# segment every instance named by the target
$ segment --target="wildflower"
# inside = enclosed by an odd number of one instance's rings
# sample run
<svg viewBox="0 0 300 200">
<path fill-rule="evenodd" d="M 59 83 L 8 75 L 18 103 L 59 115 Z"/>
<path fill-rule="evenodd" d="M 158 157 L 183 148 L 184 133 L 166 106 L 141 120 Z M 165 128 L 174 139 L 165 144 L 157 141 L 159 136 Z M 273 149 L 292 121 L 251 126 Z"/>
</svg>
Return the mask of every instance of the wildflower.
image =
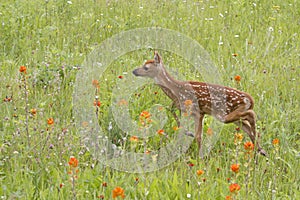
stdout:
<svg viewBox="0 0 300 200">
<path fill-rule="evenodd" d="M 97 196 L 97 198 L 102 199 L 104 199 L 104 195 L 101 195 Z"/>
<path fill-rule="evenodd" d="M 152 152 L 150 150 L 146 150 L 145 153 L 146 154 L 150 154 Z"/>
<path fill-rule="evenodd" d="M 27 70 L 26 66 L 20 66 L 19 72 L 20 71 L 22 73 L 26 74 L 26 70 Z"/>
<path fill-rule="evenodd" d="M 124 189 L 123 189 L 120 187 L 116 187 L 112 192 L 112 198 L 117 198 L 115 197 L 122 196 L 120 197 L 125 198 Z"/>
<path fill-rule="evenodd" d="M 131 136 L 130 139 L 131 142 L 138 142 L 139 140 L 140 139 L 136 136 Z"/>
<path fill-rule="evenodd" d="M 100 88 L 98 80 L 93 80 L 92 83 L 92 85 L 96 88 Z"/>
<path fill-rule="evenodd" d="M 161 129 L 156 132 L 160 135 L 164 135 L 165 134 L 163 129 Z"/>
<path fill-rule="evenodd" d="M 139 182 L 139 178 L 137 176 L 135 179 L 134 185 L 137 185 Z"/>
<path fill-rule="evenodd" d="M 234 142 L 235 144 L 240 143 L 243 139 L 243 134 L 239 133 L 236 133 L 234 136 Z"/>
<path fill-rule="evenodd" d="M 236 127 L 235 129 L 236 131 L 240 131 L 240 127 Z"/>
<path fill-rule="evenodd" d="M 241 76 L 240 75 L 236 75 L 234 78 L 234 79 L 236 82 L 240 82 L 241 80 Z"/>
<path fill-rule="evenodd" d="M 239 164 L 232 164 L 231 166 L 231 170 L 236 173 L 238 173 L 239 169 Z"/>
<path fill-rule="evenodd" d="M 174 126 L 173 129 L 175 131 L 179 130 L 179 127 L 178 126 Z"/>
<path fill-rule="evenodd" d="M 94 106 L 100 107 L 101 106 L 101 102 L 99 100 L 95 100 L 93 104 L 94 104 Z"/>
<path fill-rule="evenodd" d="M 184 105 L 187 107 L 191 106 L 193 102 L 191 101 L 193 100 L 185 100 Z"/>
<path fill-rule="evenodd" d="M 248 141 L 249 142 L 245 142 L 244 145 L 244 149 L 247 151 L 253 151 L 254 149 L 254 144 L 252 142 Z"/>
<path fill-rule="evenodd" d="M 48 126 L 49 125 L 53 125 L 54 123 L 54 119 L 52 118 L 48 118 L 47 121 Z"/>
<path fill-rule="evenodd" d="M 10 97 L 6 96 L 3 100 L 5 102 L 11 102 L 12 101 L 12 97 Z"/>
<path fill-rule="evenodd" d="M 237 57 L 239 55 L 237 53 L 233 53 L 232 56 Z"/>
<path fill-rule="evenodd" d="M 232 184 L 229 186 L 229 188 L 230 192 L 235 193 L 239 191 L 240 190 L 240 186 L 236 183 Z"/>
<path fill-rule="evenodd" d="M 278 138 L 274 138 L 276 139 L 273 139 L 272 144 L 275 146 L 279 145 L 280 140 Z"/>
<path fill-rule="evenodd" d="M 150 118 L 151 114 L 147 111 L 142 111 L 142 113 L 140 115 L 141 118 L 145 118 L 146 119 Z"/>
<path fill-rule="evenodd" d="M 151 114 L 147 111 L 142 111 L 142 112 L 139 117 L 140 122 L 142 126 L 147 126 L 148 123 L 149 125 L 152 121 L 150 117 L 151 117 Z"/>
<path fill-rule="evenodd" d="M 205 172 L 202 170 L 197 170 L 196 172 L 198 176 L 200 176 Z"/>
<path fill-rule="evenodd" d="M 208 133 L 206 134 L 210 136 L 213 135 L 213 129 L 212 128 L 208 128 L 206 133 Z"/>
<path fill-rule="evenodd" d="M 187 164 L 190 166 L 188 167 L 193 167 L 195 165 L 192 163 Z"/>
<path fill-rule="evenodd" d="M 60 183 L 59 188 L 61 188 L 65 185 L 63 183 Z"/>
<path fill-rule="evenodd" d="M 119 106 L 128 105 L 128 103 L 125 99 L 121 99 L 118 103 Z"/>
<path fill-rule="evenodd" d="M 78 165 L 78 161 L 75 157 L 71 156 L 69 162 L 68 163 L 70 167 L 76 168 Z"/>
<path fill-rule="evenodd" d="M 103 187 L 107 187 L 107 182 L 103 182 L 102 185 Z"/>
<path fill-rule="evenodd" d="M 119 75 L 121 76 L 118 76 L 119 79 L 123 79 L 123 76 Z"/>
<path fill-rule="evenodd" d="M 231 196 L 226 196 L 225 199 L 227 200 L 231 200 L 232 199 Z"/>
<path fill-rule="evenodd" d="M 32 115 L 36 115 L 37 111 L 34 107 L 33 109 L 30 110 L 30 112 Z"/>
<path fill-rule="evenodd" d="M 206 178 L 203 178 L 202 181 L 205 182 L 206 182 Z"/>
<path fill-rule="evenodd" d="M 191 194 L 188 193 L 187 196 L 187 198 L 191 198 Z"/>
</svg>

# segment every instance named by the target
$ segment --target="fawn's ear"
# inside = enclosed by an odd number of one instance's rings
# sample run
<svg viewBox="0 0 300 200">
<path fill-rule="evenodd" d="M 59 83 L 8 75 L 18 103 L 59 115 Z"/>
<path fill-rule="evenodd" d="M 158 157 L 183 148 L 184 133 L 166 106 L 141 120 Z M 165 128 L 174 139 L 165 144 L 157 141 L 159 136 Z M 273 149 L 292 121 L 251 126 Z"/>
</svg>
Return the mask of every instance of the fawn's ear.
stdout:
<svg viewBox="0 0 300 200">
<path fill-rule="evenodd" d="M 162 60 L 160 56 L 156 50 L 154 53 L 154 60 L 156 64 L 160 64 L 162 61 Z"/>
</svg>

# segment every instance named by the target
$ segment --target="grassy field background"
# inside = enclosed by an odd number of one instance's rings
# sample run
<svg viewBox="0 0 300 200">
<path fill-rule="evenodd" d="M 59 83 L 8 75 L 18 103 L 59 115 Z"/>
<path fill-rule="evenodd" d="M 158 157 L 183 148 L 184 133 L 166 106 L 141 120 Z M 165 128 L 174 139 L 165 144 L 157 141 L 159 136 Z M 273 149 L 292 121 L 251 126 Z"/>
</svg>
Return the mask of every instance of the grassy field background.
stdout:
<svg viewBox="0 0 300 200">
<path fill-rule="evenodd" d="M 295 0 L 279 1 L 145 1 L 100 1 L 96 0 L 48 1 L 6 1 L 0 0 L 0 64 L 1 72 L 0 95 L 2 99 L 0 106 L 0 199 L 112 199 L 112 197 L 130 199 L 300 199 L 299 177 L 300 155 L 299 149 L 300 141 L 299 109 L 300 95 L 300 44 L 299 40 L 300 20 L 300 2 Z M 256 165 L 252 153 L 247 153 L 243 144 L 249 140 L 245 133 L 241 140 L 236 139 L 237 133 L 242 133 L 232 125 L 226 125 L 220 134 L 209 128 L 212 119 L 207 117 L 204 127 L 204 137 L 209 138 L 211 134 L 219 134 L 219 139 L 214 146 L 208 158 L 198 159 L 196 145 L 192 144 L 191 148 L 174 163 L 156 172 L 133 174 L 115 170 L 97 161 L 82 141 L 74 122 L 72 102 L 73 87 L 78 70 L 83 70 L 81 66 L 85 58 L 105 40 L 120 32 L 144 27 L 161 27 L 177 31 L 195 40 L 207 50 L 220 73 L 224 84 L 251 93 L 256 103 L 254 109 L 258 116 L 257 129 L 262 133 L 261 144 L 269 154 L 267 158 L 258 155 Z M 98 94 L 101 104 L 97 111 L 100 125 L 107 131 L 107 136 L 118 148 L 139 152 L 144 152 L 143 141 L 130 140 L 130 136 L 122 132 L 114 122 L 110 109 L 112 88 L 119 82 L 133 78 L 131 71 L 148 59 L 153 58 L 153 49 L 142 49 L 135 52 L 131 52 L 115 60 L 98 80 L 100 88 Z M 132 117 L 138 120 L 139 114 L 153 104 L 159 103 L 166 108 L 170 108 L 170 102 L 155 85 L 149 84 L 133 95 L 129 104 Z M 195 73 L 189 64 L 180 56 L 161 50 L 164 61 L 170 68 L 182 75 L 182 78 L 203 80 L 201 73 Z M 153 151 L 169 141 L 158 135 L 148 142 Z M 170 116 L 164 130 L 172 136 L 177 133 L 174 131 L 175 121 Z M 239 170 L 232 169 L 232 164 L 239 164 Z M 26 73 L 19 71 L 21 66 L 26 66 Z M 237 75 L 241 77 L 240 81 L 234 80 Z"/>
</svg>

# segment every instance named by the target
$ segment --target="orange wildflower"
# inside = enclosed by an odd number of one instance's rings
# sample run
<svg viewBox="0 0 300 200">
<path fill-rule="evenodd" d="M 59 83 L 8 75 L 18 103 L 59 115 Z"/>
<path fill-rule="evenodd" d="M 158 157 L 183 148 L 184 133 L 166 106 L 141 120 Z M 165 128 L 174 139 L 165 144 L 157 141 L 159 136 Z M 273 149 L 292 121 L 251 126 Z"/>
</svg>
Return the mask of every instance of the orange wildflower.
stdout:
<svg viewBox="0 0 300 200">
<path fill-rule="evenodd" d="M 26 75 L 26 70 L 27 70 L 26 66 L 20 66 L 19 72 L 20 70 L 21 73 L 25 73 Z"/>
<path fill-rule="evenodd" d="M 231 170 L 236 173 L 238 173 L 240 165 L 238 164 L 232 164 L 231 166 Z"/>
<path fill-rule="evenodd" d="M 235 81 L 240 82 L 241 80 L 241 76 L 239 75 L 237 75 L 234 77 Z"/>
<path fill-rule="evenodd" d="M 160 135 L 164 135 L 164 131 L 165 130 L 161 129 L 156 132 Z"/>
<path fill-rule="evenodd" d="M 138 142 L 139 140 L 140 139 L 136 136 L 131 136 L 130 139 L 131 142 Z"/>
<path fill-rule="evenodd" d="M 76 168 L 78 165 L 78 161 L 75 157 L 71 156 L 69 162 L 68 163 L 70 167 Z"/>
<path fill-rule="evenodd" d="M 254 149 L 254 144 L 252 142 L 248 141 L 249 142 L 245 142 L 244 145 L 244 149 L 248 151 L 253 151 Z"/>
<path fill-rule="evenodd" d="M 36 115 L 37 111 L 34 107 L 33 109 L 30 110 L 30 112 L 32 115 Z"/>
<path fill-rule="evenodd" d="M 99 84 L 98 80 L 92 80 L 92 84 L 95 88 L 99 88 L 100 87 Z"/>
<path fill-rule="evenodd" d="M 50 125 L 54 124 L 54 119 L 52 118 L 48 118 L 47 120 L 47 124 Z"/>
<path fill-rule="evenodd" d="M 237 53 L 233 53 L 232 56 L 237 57 L 239 55 Z"/>
<path fill-rule="evenodd" d="M 207 136 L 208 134 L 209 136 L 213 135 L 213 129 L 212 128 L 208 128 L 207 132 Z"/>
<path fill-rule="evenodd" d="M 175 131 L 179 130 L 180 127 L 176 126 L 174 126 L 173 129 Z"/>
<path fill-rule="evenodd" d="M 142 114 L 141 112 L 140 117 L 146 119 L 150 118 L 151 114 L 147 111 L 142 111 Z"/>
<path fill-rule="evenodd" d="M 120 187 L 116 187 L 112 192 L 112 198 L 117 198 L 115 197 L 122 196 L 120 197 L 125 198 L 124 189 L 123 189 Z"/>
<path fill-rule="evenodd" d="M 187 107 L 191 106 L 193 102 L 191 101 L 193 100 L 185 100 L 184 105 Z"/>
<path fill-rule="evenodd" d="M 202 170 L 197 170 L 196 172 L 199 177 L 201 175 L 205 172 Z"/>
<path fill-rule="evenodd" d="M 121 99 L 118 103 L 119 106 L 128 105 L 128 103 L 125 99 Z"/>
<path fill-rule="evenodd" d="M 274 138 L 276 139 L 273 139 L 272 143 L 274 146 L 279 145 L 280 141 L 278 138 Z"/>
<path fill-rule="evenodd" d="M 226 196 L 225 199 L 227 200 L 231 200 L 232 199 L 231 196 Z"/>
<path fill-rule="evenodd" d="M 229 186 L 229 188 L 230 192 L 234 193 L 239 191 L 240 190 L 240 186 L 236 183 L 232 184 Z"/>
<path fill-rule="evenodd" d="M 145 153 L 146 154 L 150 154 L 152 152 L 150 150 L 146 150 Z"/>
</svg>

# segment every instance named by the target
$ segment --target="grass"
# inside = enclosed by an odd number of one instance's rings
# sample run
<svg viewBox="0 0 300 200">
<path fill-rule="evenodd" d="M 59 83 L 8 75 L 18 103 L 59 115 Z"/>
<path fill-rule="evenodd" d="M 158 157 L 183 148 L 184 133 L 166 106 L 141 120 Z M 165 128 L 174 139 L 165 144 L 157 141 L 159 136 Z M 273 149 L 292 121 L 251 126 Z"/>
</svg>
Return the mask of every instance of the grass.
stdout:
<svg viewBox="0 0 300 200">
<path fill-rule="evenodd" d="M 234 199 L 299 199 L 299 141 L 300 132 L 299 117 L 300 87 L 299 38 L 300 14 L 298 1 L 201 1 L 197 2 L 183 1 L 77 1 L 1 1 L 0 20 L 0 64 L 1 74 L 0 95 L 3 100 L 0 104 L 0 199 L 102 199 L 111 199 L 116 186 L 123 188 L 127 199 L 224 199 L 227 195 Z M 258 156 L 256 165 L 252 154 L 244 151 L 244 143 L 250 140 L 245 134 L 242 140 L 234 142 L 237 131 L 233 125 L 226 125 L 220 133 L 213 129 L 213 133 L 219 137 L 207 158 L 201 160 L 197 156 L 197 146 L 193 143 L 186 153 L 182 155 L 173 163 L 157 171 L 146 173 L 128 173 L 116 170 L 98 161 L 87 146 L 83 142 L 73 115 L 73 91 L 77 74 L 84 69 L 83 63 L 85 58 L 105 40 L 120 32 L 144 27 L 161 27 L 177 31 L 195 40 L 207 50 L 218 69 L 224 85 L 237 88 L 250 93 L 255 99 L 255 110 L 258 116 L 257 127 L 262 134 L 261 144 L 269 154 L 268 158 Z M 109 140 L 122 150 L 137 152 L 145 152 L 145 141 L 130 142 L 130 133 L 126 135 L 115 122 L 111 110 L 113 88 L 134 79 L 130 72 L 145 60 L 152 58 L 153 50 L 144 48 L 121 56 L 113 61 L 98 79 L 100 88 L 97 92 L 101 105 L 97 111 L 99 122 Z M 155 104 L 160 104 L 168 117 L 163 128 L 170 139 L 155 135 L 147 141 L 147 147 L 153 151 L 172 142 L 176 135 L 173 128 L 176 124 L 170 113 L 170 102 L 158 87 L 150 83 L 136 90 L 130 97 L 129 105 L 131 118 L 137 121 L 140 113 Z M 209 78 L 193 71 L 191 65 L 183 58 L 168 51 L 160 50 L 166 65 L 183 79 L 194 79 L 203 80 Z M 209 142 L 208 128 L 214 121 L 207 116 L 204 127 L 204 136 Z M 240 191 L 230 193 L 229 186 L 234 183 L 240 184 Z M 68 162 L 73 155 L 79 162 L 78 166 L 70 166 Z M 239 163 L 239 171 L 236 173 L 231 170 L 231 164 Z M 20 66 L 26 66 L 27 74 L 19 72 Z M 241 80 L 238 84 L 233 78 L 237 75 L 241 75 Z M 203 170 L 203 174 L 197 176 L 197 170 Z M 47 122 L 51 118 L 55 120 L 53 124 Z M 277 137 L 279 144 L 273 142 Z"/>
</svg>

